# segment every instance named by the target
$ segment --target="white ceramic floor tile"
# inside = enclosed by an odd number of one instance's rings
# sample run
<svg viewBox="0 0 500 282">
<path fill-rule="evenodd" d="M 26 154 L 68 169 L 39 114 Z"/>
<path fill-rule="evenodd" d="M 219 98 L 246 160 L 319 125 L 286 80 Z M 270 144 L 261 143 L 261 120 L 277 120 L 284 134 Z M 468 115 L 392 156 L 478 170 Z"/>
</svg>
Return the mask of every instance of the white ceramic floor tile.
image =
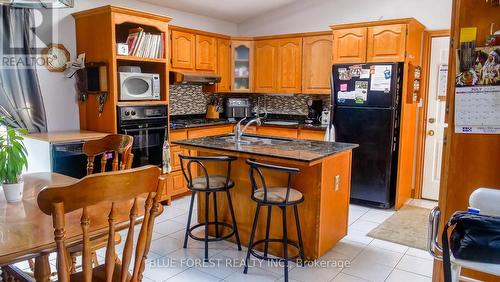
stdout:
<svg viewBox="0 0 500 282">
<path fill-rule="evenodd" d="M 187 195 L 189 196 L 184 196 L 180 198 L 178 198 L 172 201 L 171 206 L 176 208 L 183 209 L 187 211 L 189 211 L 190 202 L 191 198 L 191 195 Z M 197 207 L 197 195 L 195 198 L 194 207 Z"/>
<path fill-rule="evenodd" d="M 405 255 L 401 260 L 396 267 L 398 269 L 403 270 L 414 273 L 430 277 L 432 277 L 433 267 L 433 261 L 431 260 L 421 258 L 408 255 Z"/>
<path fill-rule="evenodd" d="M 181 248 L 177 250 L 168 254 L 167 257 L 177 260 L 181 262 L 188 260 L 193 260 L 194 262 L 198 262 L 202 263 L 204 258 L 204 249 L 192 248 Z M 209 250 L 209 258 L 219 253 L 221 252 L 217 250 Z M 193 265 L 187 265 L 190 266 L 195 266 Z"/>
<path fill-rule="evenodd" d="M 153 262 L 145 264 L 145 269 L 143 273 L 144 276 L 154 281 L 164 281 L 188 269 L 189 268 L 177 265 L 171 265 L 169 261 L 165 259 L 161 258 Z"/>
<path fill-rule="evenodd" d="M 212 282 L 218 281 L 222 280 L 218 278 L 193 268 L 190 268 L 164 281 L 181 282 Z"/>
<path fill-rule="evenodd" d="M 233 282 L 247 282 L 249 281 L 268 282 L 274 281 L 282 277 L 274 273 L 264 270 L 258 267 L 253 267 L 249 268 L 247 275 L 243 273 L 243 266 L 235 272 L 224 279 L 224 281 Z"/>
<path fill-rule="evenodd" d="M 374 239 L 370 244 L 370 246 L 372 246 L 400 253 L 405 253 L 408 251 L 409 247 L 399 244 L 381 240 L 377 239 Z"/>
<path fill-rule="evenodd" d="M 364 220 L 361 218 L 357 220 L 354 223 L 348 227 L 351 229 L 353 229 L 364 232 L 365 234 L 369 233 L 372 229 L 376 228 L 379 224 L 374 222 Z"/>
<path fill-rule="evenodd" d="M 220 255 L 231 258 L 232 259 L 245 259 L 247 254 L 247 248 L 242 246 L 242 250 L 240 251 L 239 252 L 236 248 L 226 249 L 222 251 L 221 251 Z"/>
<path fill-rule="evenodd" d="M 378 282 L 384 281 L 389 275 L 392 272 L 393 268 L 381 264 L 375 263 L 368 260 L 354 260 L 349 268 L 348 266 L 342 270 L 342 273 L 348 274 L 354 276 L 365 279 L 371 281 Z"/>
<path fill-rule="evenodd" d="M 394 268 L 402 258 L 404 254 L 383 249 L 375 247 L 369 246 L 363 250 L 356 258 L 353 262 L 353 264 L 358 261 L 370 263 L 377 263 Z"/>
<path fill-rule="evenodd" d="M 372 209 L 371 208 L 357 205 L 353 204 L 350 204 L 349 207 L 349 212 L 360 212 L 364 214 L 365 213 Z"/>
<path fill-rule="evenodd" d="M 187 224 L 189 213 L 187 212 L 184 213 L 178 216 L 172 218 L 172 220 L 183 224 L 184 224 L 185 227 Z M 191 217 L 191 221 L 190 225 L 192 226 L 198 224 L 198 217 L 197 212 L 194 212 L 194 210 Z"/>
<path fill-rule="evenodd" d="M 168 235 L 183 229 L 185 228 L 185 225 L 172 220 L 168 220 L 157 224 L 155 224 L 153 231 L 164 235 Z"/>
<path fill-rule="evenodd" d="M 314 262 L 309 263 L 304 266 L 297 266 L 293 268 L 293 269 L 289 271 L 289 278 L 300 281 L 307 282 L 311 281 L 311 278 L 314 277 L 314 281 L 331 281 L 339 272 L 340 274 L 341 269 L 336 267 L 332 266 L 334 264 L 327 264 L 333 262 L 321 259 L 316 262 L 319 264 L 314 264 Z"/>
<path fill-rule="evenodd" d="M 397 269 L 394 269 L 387 279 L 386 282 L 402 282 L 400 281 L 409 282 L 431 282 L 432 278 L 401 270 Z"/>
<path fill-rule="evenodd" d="M 349 227 L 348 230 L 348 235 L 344 237 L 344 239 L 352 241 L 366 245 L 370 244 L 373 239 L 373 238 L 366 236 L 366 232 L 357 230 L 358 229 L 353 229 Z"/>
<path fill-rule="evenodd" d="M 396 212 L 392 211 L 394 210 L 379 210 L 373 209 L 371 210 L 370 210 L 362 216 L 361 215 L 360 219 L 377 223 L 382 223 Z"/>
<path fill-rule="evenodd" d="M 366 282 L 370 280 L 367 280 L 350 275 L 344 273 L 340 273 L 331 281 L 334 282 Z"/>
<path fill-rule="evenodd" d="M 209 267 L 205 266 L 201 266 L 193 267 L 196 269 L 221 279 L 224 279 L 235 272 L 239 270 L 243 262 L 239 259 L 234 259 L 218 254 L 210 258 L 210 262 L 216 265 L 216 267 L 210 266 Z"/>
<path fill-rule="evenodd" d="M 162 214 L 155 218 L 155 223 L 157 223 L 165 221 L 182 215 L 187 213 L 187 211 L 183 209 L 178 208 L 171 206 L 164 206 L 164 210 Z"/>
<path fill-rule="evenodd" d="M 152 241 L 150 247 L 151 251 L 161 255 L 164 256 L 181 248 L 182 248 L 182 241 L 166 236 L 156 240 Z"/>
<path fill-rule="evenodd" d="M 406 253 L 408 255 L 417 257 L 425 259 L 432 260 L 434 259 L 428 252 L 420 249 L 412 248 L 410 247 Z"/>
<path fill-rule="evenodd" d="M 339 253 L 345 255 L 350 259 L 354 259 L 357 255 L 359 255 L 365 246 L 365 245 L 352 241 L 344 239 L 341 240 L 329 251 Z"/>
</svg>

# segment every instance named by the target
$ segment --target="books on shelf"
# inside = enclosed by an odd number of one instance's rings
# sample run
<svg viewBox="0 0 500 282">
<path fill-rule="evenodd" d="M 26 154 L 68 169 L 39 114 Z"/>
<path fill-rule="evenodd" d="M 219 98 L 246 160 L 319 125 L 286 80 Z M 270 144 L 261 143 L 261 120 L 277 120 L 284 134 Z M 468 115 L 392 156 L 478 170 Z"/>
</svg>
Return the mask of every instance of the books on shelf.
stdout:
<svg viewBox="0 0 500 282">
<path fill-rule="evenodd" d="M 129 34 L 127 39 L 127 43 L 129 48 L 129 56 L 133 56 L 146 58 L 159 59 L 165 58 L 165 46 L 164 33 L 157 34 L 145 32 L 143 28 L 139 27 L 138 28 L 130 29 Z"/>
</svg>

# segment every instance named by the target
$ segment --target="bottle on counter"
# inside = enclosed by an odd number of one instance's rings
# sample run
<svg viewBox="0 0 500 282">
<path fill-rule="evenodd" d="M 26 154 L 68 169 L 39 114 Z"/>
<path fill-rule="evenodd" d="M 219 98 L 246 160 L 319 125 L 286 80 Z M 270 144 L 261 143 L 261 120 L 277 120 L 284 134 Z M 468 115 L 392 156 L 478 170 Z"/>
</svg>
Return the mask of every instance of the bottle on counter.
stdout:
<svg viewBox="0 0 500 282">
<path fill-rule="evenodd" d="M 171 172 L 172 170 L 170 155 L 170 146 L 168 140 L 165 140 L 163 144 L 162 151 L 162 170 L 164 174 L 167 174 Z"/>
</svg>

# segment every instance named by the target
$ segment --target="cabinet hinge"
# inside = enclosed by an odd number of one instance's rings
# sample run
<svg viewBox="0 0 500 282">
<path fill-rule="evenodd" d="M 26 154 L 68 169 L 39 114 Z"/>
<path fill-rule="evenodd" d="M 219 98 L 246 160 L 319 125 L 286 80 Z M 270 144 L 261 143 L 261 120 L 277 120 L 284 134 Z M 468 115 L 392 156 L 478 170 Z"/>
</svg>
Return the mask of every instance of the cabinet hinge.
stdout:
<svg viewBox="0 0 500 282">
<path fill-rule="evenodd" d="M 454 44 L 454 38 L 452 38 L 454 37 L 450 38 L 450 47 L 453 48 Z"/>
<path fill-rule="evenodd" d="M 173 59 L 171 57 L 170 59 L 170 63 L 172 64 L 173 63 Z"/>
</svg>

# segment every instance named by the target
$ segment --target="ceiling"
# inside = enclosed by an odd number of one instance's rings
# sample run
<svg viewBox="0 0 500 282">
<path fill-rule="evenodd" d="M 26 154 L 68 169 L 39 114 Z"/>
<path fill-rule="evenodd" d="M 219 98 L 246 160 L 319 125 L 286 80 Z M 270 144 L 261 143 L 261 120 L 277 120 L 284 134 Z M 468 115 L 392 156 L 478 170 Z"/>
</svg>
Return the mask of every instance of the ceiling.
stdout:
<svg viewBox="0 0 500 282">
<path fill-rule="evenodd" d="M 300 0 L 217 0 L 140 0 L 140 1 L 175 9 L 196 14 L 207 16 L 236 23 L 240 23 L 283 6 L 299 1 Z"/>
</svg>

